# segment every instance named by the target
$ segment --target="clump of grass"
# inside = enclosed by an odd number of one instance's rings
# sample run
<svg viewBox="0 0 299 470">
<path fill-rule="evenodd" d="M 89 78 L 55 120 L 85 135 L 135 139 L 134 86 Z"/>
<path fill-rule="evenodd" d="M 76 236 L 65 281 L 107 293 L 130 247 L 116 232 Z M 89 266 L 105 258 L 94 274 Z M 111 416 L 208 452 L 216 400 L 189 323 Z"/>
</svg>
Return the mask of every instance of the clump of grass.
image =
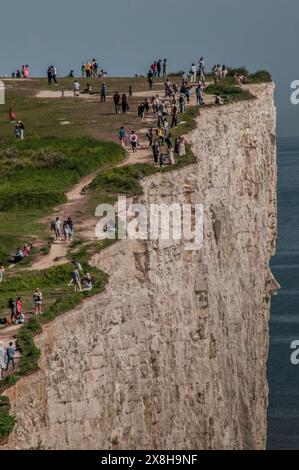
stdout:
<svg viewBox="0 0 299 470">
<path fill-rule="evenodd" d="M 4 396 L 0 396 L 0 441 L 4 441 L 9 435 L 10 433 L 13 429 L 17 419 L 9 414 L 10 410 L 10 405 L 9 400 L 8 398 Z"/>
<path fill-rule="evenodd" d="M 272 82 L 272 78 L 271 74 L 267 71 L 263 70 L 260 70 L 253 74 L 249 75 L 248 79 L 248 83 L 263 83 Z"/>
<path fill-rule="evenodd" d="M 230 80 L 223 79 L 216 83 L 207 87 L 205 91 L 208 94 L 212 94 L 216 95 L 219 94 L 223 98 L 225 103 L 229 103 L 253 99 L 254 97 L 248 90 L 244 90 L 242 87 L 232 84 Z"/>
</svg>

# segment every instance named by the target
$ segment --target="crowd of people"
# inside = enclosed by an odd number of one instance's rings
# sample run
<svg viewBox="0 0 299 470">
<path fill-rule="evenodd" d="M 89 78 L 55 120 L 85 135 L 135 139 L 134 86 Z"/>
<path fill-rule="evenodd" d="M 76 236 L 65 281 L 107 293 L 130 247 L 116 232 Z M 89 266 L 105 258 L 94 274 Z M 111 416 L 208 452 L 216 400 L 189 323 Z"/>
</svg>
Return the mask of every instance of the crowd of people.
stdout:
<svg viewBox="0 0 299 470">
<path fill-rule="evenodd" d="M 164 88 L 165 94 L 164 98 L 160 98 L 159 93 L 150 98 L 146 98 L 139 103 L 137 110 L 138 115 L 142 121 L 148 118 L 157 120 L 156 128 L 151 127 L 146 134 L 146 137 L 152 150 L 153 158 L 154 163 L 163 166 L 175 164 L 175 154 L 181 157 L 186 156 L 186 142 L 184 136 L 180 136 L 173 140 L 171 132 L 171 128 L 177 128 L 178 124 L 178 116 L 185 112 L 186 103 L 189 103 L 192 95 L 192 86 L 188 82 L 188 77 L 183 76 L 181 85 L 179 87 L 167 77 Z M 128 144 L 132 147 L 132 152 L 136 153 L 140 145 L 140 139 L 135 130 L 131 130 L 129 136 L 124 126 L 120 126 L 118 135 L 120 143 L 125 148 Z M 200 81 L 196 89 L 197 105 L 204 105 L 204 86 Z M 118 105 L 119 99 L 115 100 L 115 96 L 119 97 L 118 92 L 114 96 L 114 104 Z"/>
<path fill-rule="evenodd" d="M 168 74 L 168 66 L 167 59 L 154 61 L 151 65 L 147 77 L 150 90 L 152 90 L 155 78 L 164 78 L 164 97 L 157 93 L 140 101 L 137 106 L 137 114 L 142 122 L 148 119 L 156 120 L 156 125 L 149 128 L 144 136 L 151 151 L 153 163 L 163 168 L 167 165 L 175 165 L 175 155 L 182 157 L 186 156 L 186 141 L 183 135 L 173 137 L 173 130 L 179 126 L 180 116 L 185 112 L 194 92 L 197 106 L 205 106 L 205 93 L 206 79 L 204 58 L 202 56 L 197 63 L 192 63 L 189 73 L 183 73 L 179 84 L 171 80 Z M 78 259 L 74 258 L 71 263 L 72 265 L 71 278 L 67 286 L 73 287 L 75 292 L 91 291 L 94 286 L 94 281 L 88 271 L 84 270 Z M 64 220 L 57 216 L 51 223 L 51 230 L 54 234 L 55 243 L 64 242 L 69 244 L 73 241 L 74 233 L 74 223 L 71 216 Z M 22 298 L 18 296 L 16 300 L 10 298 L 7 305 L 10 314 L 10 318 L 0 318 L 0 323 L 6 322 L 17 325 L 23 324 L 26 320 L 23 310 Z M 128 135 L 124 124 L 119 128 L 118 137 L 122 147 L 131 147 L 133 153 L 137 152 L 140 147 L 142 138 L 135 130 L 130 130 Z M 0 377 L 3 377 L 3 372 L 9 370 L 10 364 L 13 370 L 15 366 L 15 347 L 11 341 L 6 348 L 0 340 Z M 115 114 L 126 114 L 130 108 L 129 103 L 133 95 L 133 89 L 130 84 L 127 94 L 115 91 L 112 97 Z M 81 65 L 81 74 L 83 79 L 101 78 L 105 79 L 107 74 L 100 69 L 97 61 L 94 59 Z M 11 107 L 9 111 L 9 121 L 15 125 L 17 139 L 24 140 L 24 126 L 22 121 L 17 121 L 16 111 Z M 15 265 L 30 255 L 31 245 L 25 244 L 22 248 L 18 248 L 10 261 Z M 212 69 L 212 75 L 215 83 L 228 76 L 228 70 L 226 66 L 217 64 Z M 34 313 L 38 315 L 42 314 L 43 294 L 38 288 L 33 292 Z M 76 79 L 73 83 L 73 90 L 74 96 L 78 96 L 82 93 L 92 93 L 91 83 L 87 82 L 85 89 L 81 91 L 80 82 Z M 49 85 L 58 84 L 56 66 L 50 65 L 47 72 Z M 105 103 L 108 92 L 107 84 L 103 80 L 98 91 L 101 103 Z M 22 78 L 29 78 L 29 67 L 24 65 L 16 76 Z M 244 84 L 247 80 L 246 76 L 236 73 L 234 77 L 237 84 Z M 0 287 L 4 280 L 5 274 L 4 265 L 0 262 Z M 223 98 L 217 93 L 215 99 L 215 105 L 223 105 Z M 74 78 L 74 71 L 70 70 L 70 77 Z"/>
</svg>

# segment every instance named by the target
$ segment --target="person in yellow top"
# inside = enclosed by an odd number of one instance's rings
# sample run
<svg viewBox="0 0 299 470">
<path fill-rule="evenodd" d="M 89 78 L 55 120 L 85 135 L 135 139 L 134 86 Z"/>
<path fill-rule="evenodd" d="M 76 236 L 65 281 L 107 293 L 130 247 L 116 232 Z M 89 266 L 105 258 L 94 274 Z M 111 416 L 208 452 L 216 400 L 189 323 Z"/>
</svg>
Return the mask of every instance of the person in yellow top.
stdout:
<svg viewBox="0 0 299 470">
<path fill-rule="evenodd" d="M 163 127 L 159 127 L 158 130 L 158 137 L 160 145 L 163 145 L 164 144 L 165 132 Z"/>
<path fill-rule="evenodd" d="M 85 66 L 86 72 L 86 77 L 89 78 L 90 78 L 91 74 L 91 63 L 89 62 L 87 62 Z"/>
</svg>

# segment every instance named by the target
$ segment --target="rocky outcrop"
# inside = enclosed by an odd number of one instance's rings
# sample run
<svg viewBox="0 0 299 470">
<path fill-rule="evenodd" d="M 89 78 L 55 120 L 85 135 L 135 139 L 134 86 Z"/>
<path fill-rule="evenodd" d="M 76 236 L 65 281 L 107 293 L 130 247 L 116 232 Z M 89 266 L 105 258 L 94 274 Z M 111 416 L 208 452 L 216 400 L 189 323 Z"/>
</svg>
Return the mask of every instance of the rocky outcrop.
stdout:
<svg viewBox="0 0 299 470">
<path fill-rule="evenodd" d="M 268 394 L 266 371 L 270 297 L 278 286 L 269 269 L 269 261 L 275 250 L 276 228 L 276 174 L 275 113 L 272 84 L 263 84 L 253 88 L 257 99 L 219 108 L 206 109 L 197 119 L 197 127 L 189 136 L 197 161 L 193 166 L 177 171 L 153 176 L 143 181 L 144 194 L 138 200 L 146 205 L 157 202 L 200 203 L 204 205 L 204 242 L 202 250 L 188 251 L 184 242 L 120 241 L 93 258 L 93 263 L 110 274 L 110 281 L 104 293 L 85 301 L 83 305 L 59 318 L 45 327 L 37 342 L 42 351 L 39 372 L 21 380 L 6 392 L 18 421 L 6 447 L 17 449 L 39 448 L 46 449 L 141 449 L 264 449 L 266 439 L 266 417 Z"/>
</svg>

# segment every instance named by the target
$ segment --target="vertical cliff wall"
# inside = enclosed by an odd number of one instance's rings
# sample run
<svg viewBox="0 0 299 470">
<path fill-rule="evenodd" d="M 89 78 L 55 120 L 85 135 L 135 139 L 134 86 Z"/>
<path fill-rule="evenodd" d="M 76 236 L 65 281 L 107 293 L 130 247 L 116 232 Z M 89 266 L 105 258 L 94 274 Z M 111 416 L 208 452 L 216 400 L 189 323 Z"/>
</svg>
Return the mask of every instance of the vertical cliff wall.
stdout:
<svg viewBox="0 0 299 470">
<path fill-rule="evenodd" d="M 110 281 L 106 291 L 46 326 L 36 341 L 42 352 L 39 372 L 22 380 L 6 392 L 18 421 L 8 443 L 7 448 L 80 449 L 102 448 L 119 449 L 151 448 L 164 449 L 259 449 L 265 447 L 267 395 L 266 367 L 268 348 L 268 327 L 270 296 L 277 286 L 269 270 L 269 260 L 275 249 L 276 227 L 276 166 L 274 88 L 272 83 L 253 87 L 257 99 L 203 112 L 197 119 L 197 127 L 189 137 L 198 163 L 179 171 L 156 175 L 143 181 L 144 195 L 138 199 L 147 205 L 154 202 L 202 203 L 204 207 L 204 247 L 198 251 L 185 251 L 184 242 L 165 243 L 140 241 L 121 241 L 93 258 L 93 263 L 110 274 Z"/>
</svg>

